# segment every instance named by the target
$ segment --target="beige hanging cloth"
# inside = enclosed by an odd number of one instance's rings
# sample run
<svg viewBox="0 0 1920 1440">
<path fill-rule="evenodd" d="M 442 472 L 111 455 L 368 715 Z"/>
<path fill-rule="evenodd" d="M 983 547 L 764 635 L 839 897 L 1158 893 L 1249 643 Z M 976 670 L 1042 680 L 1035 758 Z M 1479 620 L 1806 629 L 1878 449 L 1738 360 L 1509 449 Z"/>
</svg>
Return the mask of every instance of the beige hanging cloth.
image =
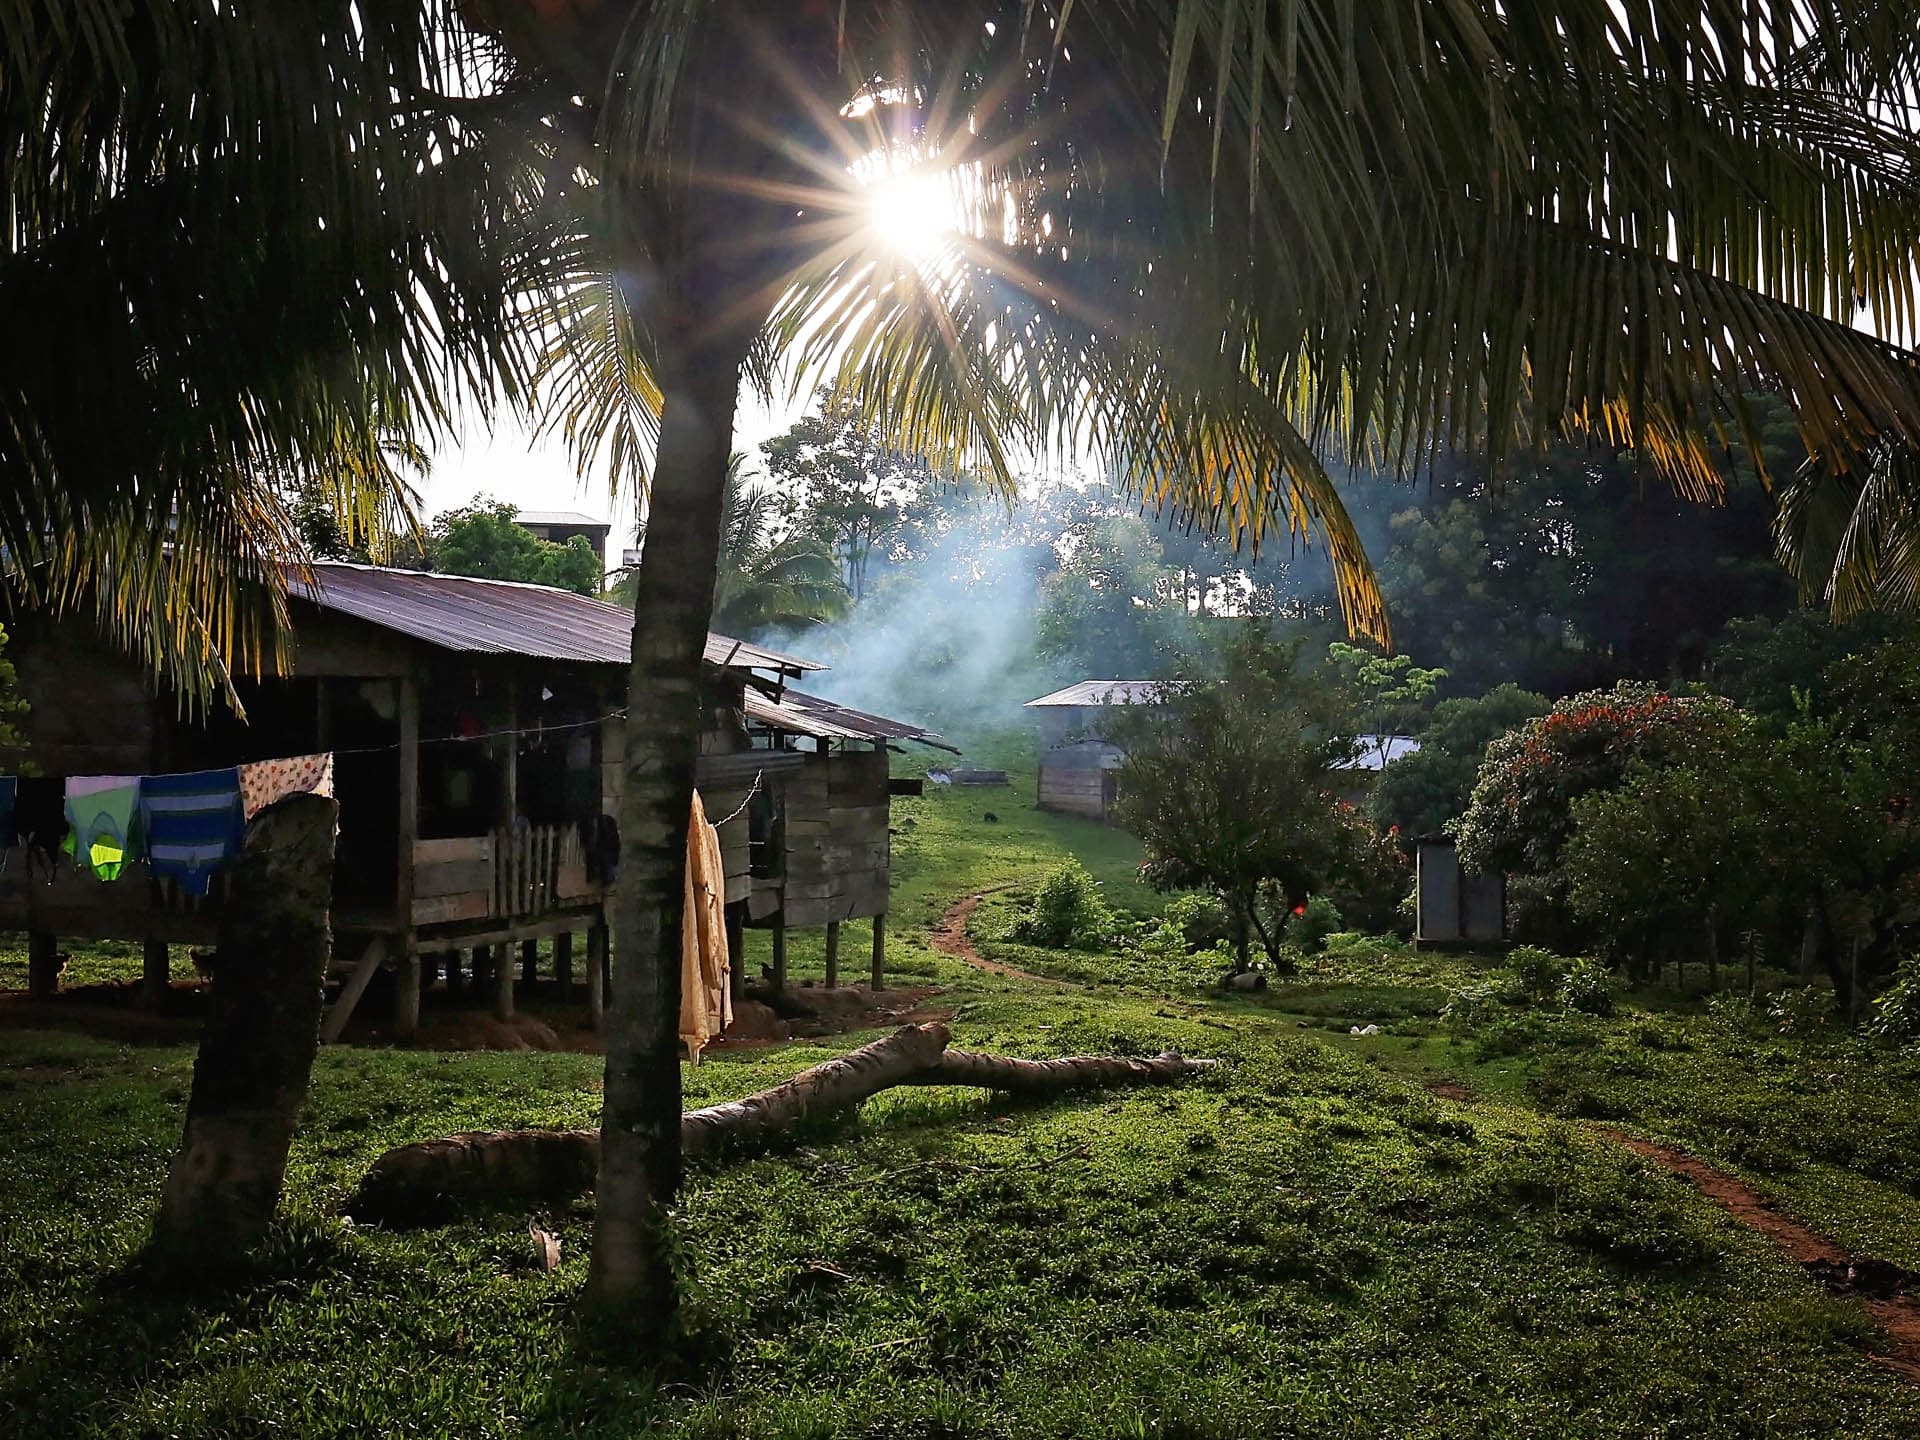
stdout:
<svg viewBox="0 0 1920 1440">
<path fill-rule="evenodd" d="M 731 1022 L 730 968 L 724 912 L 724 865 L 717 829 L 707 822 L 702 800 L 696 792 L 692 799 L 685 876 L 685 910 L 682 929 L 683 964 L 679 1032 L 690 1059 L 697 1063 L 705 1046 Z"/>
</svg>

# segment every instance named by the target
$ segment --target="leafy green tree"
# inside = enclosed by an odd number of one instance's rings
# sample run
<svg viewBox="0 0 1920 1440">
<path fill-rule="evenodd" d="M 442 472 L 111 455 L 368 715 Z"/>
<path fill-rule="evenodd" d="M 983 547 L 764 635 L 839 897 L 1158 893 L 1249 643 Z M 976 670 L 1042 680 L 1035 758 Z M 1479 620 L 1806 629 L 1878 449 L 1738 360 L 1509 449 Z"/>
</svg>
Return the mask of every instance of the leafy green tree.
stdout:
<svg viewBox="0 0 1920 1440">
<path fill-rule="evenodd" d="M 1541 910 L 1535 921 L 1549 940 L 1565 940 L 1567 882 L 1562 856 L 1574 829 L 1574 804 L 1584 797 L 1614 789 L 1635 766 L 1658 769 L 1690 765 L 1707 770 L 1733 764 L 1758 741 L 1755 723 L 1722 698 L 1673 696 L 1643 682 L 1623 682 L 1609 691 L 1586 692 L 1556 703 L 1548 713 L 1493 741 L 1488 747 L 1458 831 L 1460 859 L 1471 871 L 1524 876 Z"/>
<path fill-rule="evenodd" d="M 1179 574 L 1165 563 L 1157 533 L 1137 516 L 1123 515 L 1101 519 L 1076 538 L 1072 551 L 1043 583 L 1035 623 L 1035 651 L 1041 659 L 1064 673 L 1101 678 L 1157 678 L 1178 662 L 1180 647 L 1191 644 L 1196 635 Z"/>
<path fill-rule="evenodd" d="M 1479 697 L 1447 699 L 1435 706 L 1429 720 L 1415 732 L 1422 748 L 1401 757 L 1382 770 L 1367 801 L 1370 813 L 1378 825 L 1395 828 L 1408 839 L 1440 830 L 1464 814 L 1489 743 L 1548 710 L 1547 697 L 1506 683 Z"/>
<path fill-rule="evenodd" d="M 433 567 L 445 573 L 549 585 L 591 596 L 600 594 L 603 579 L 599 557 L 585 537 L 573 536 L 564 546 L 543 540 L 517 522 L 513 505 L 483 497 L 467 506 L 443 513 L 434 521 L 429 552 Z"/>
<path fill-rule="evenodd" d="M 1730 929 L 1777 932 L 1783 904 L 1791 914 L 1796 868 L 1776 817 L 1776 771 L 1766 738 L 1754 733 L 1749 754 L 1723 754 L 1711 765 L 1682 764 L 1656 768 L 1637 762 L 1617 787 L 1584 795 L 1572 804 L 1573 831 L 1563 857 L 1569 907 L 1576 918 L 1591 926 L 1610 955 L 1641 976 L 1670 958 L 1682 967 L 1690 957 L 1706 961 L 1710 984 L 1717 985 L 1719 960 Z"/>
<path fill-rule="evenodd" d="M 1920 933 L 1920 706 L 1920 658 L 1911 645 L 1897 639 L 1833 663 L 1822 681 L 1826 696 L 1820 712 L 1809 712 L 1789 727 L 1783 744 L 1782 777 L 1769 801 L 1782 818 L 1798 865 L 1818 956 L 1826 967 L 1842 1010 L 1853 1012 L 1858 986 L 1891 971 Z"/>
<path fill-rule="evenodd" d="M 1328 665 L 1349 697 L 1354 713 L 1354 722 L 1363 734 L 1371 735 L 1384 761 L 1388 737 L 1418 731 L 1447 672 L 1443 669 L 1417 667 L 1408 654 L 1384 655 L 1338 641 L 1327 648 Z"/>
<path fill-rule="evenodd" d="M 1711 650 L 1708 679 L 1715 690 L 1780 728 L 1799 717 L 1807 705 L 1822 713 L 1827 707 L 1826 685 L 1834 666 L 1845 658 L 1873 650 L 1896 637 L 1912 645 L 1912 623 L 1888 614 L 1873 613 L 1838 622 L 1825 611 L 1797 607 L 1776 619 L 1765 616 L 1740 617 L 1730 621 Z"/>
<path fill-rule="evenodd" d="M 1142 874 L 1159 889 L 1204 889 L 1219 896 L 1230 911 L 1240 966 L 1248 965 L 1253 937 L 1277 966 L 1283 963 L 1281 926 L 1288 914 L 1353 869 L 1360 835 L 1334 793 L 1341 763 L 1355 755 L 1354 739 L 1342 726 L 1345 710 L 1337 691 L 1299 666 L 1296 649 L 1275 645 L 1254 626 L 1240 626 L 1225 645 L 1217 666 L 1185 662 L 1157 705 L 1114 706 L 1102 722 L 1103 733 L 1124 751 L 1114 817 L 1141 840 L 1147 856 Z"/>
<path fill-rule="evenodd" d="M 818 409 L 760 447 L 776 487 L 777 504 L 792 530 L 829 547 L 841 562 L 845 584 L 856 603 L 866 595 L 876 559 L 883 561 L 908 525 L 911 504 L 931 485 L 931 472 L 925 461 L 883 444 L 875 429 L 849 399 L 824 391 L 818 396 Z"/>
<path fill-rule="evenodd" d="M 1774 500 L 1750 465 L 1736 465 L 1725 481 L 1723 503 L 1700 504 L 1648 486 L 1644 462 L 1633 454 L 1559 445 L 1501 476 L 1498 488 L 1470 457 L 1451 457 L 1439 465 L 1429 502 L 1397 513 L 1380 564 L 1401 647 L 1424 662 L 1447 667 L 1454 692 L 1476 693 L 1508 680 L 1550 694 L 1594 687 L 1637 676 L 1673 680 L 1701 675 L 1717 632 L 1734 616 L 1783 614 L 1793 603 L 1793 582 L 1775 557 Z M 1784 408 L 1773 397 L 1748 397 L 1759 415 L 1770 473 L 1789 474 L 1802 462 Z"/>
</svg>

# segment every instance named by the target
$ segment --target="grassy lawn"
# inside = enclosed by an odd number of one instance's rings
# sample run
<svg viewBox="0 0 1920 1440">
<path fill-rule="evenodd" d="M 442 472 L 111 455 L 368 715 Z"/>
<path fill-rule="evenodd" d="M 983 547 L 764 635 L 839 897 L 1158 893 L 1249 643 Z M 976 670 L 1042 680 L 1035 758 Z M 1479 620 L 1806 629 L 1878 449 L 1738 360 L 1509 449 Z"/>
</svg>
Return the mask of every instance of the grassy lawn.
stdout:
<svg viewBox="0 0 1920 1440">
<path fill-rule="evenodd" d="M 387 1234 L 342 1223 L 338 1205 L 373 1157 L 392 1144 L 473 1127 L 592 1123 L 600 1066 L 590 1056 L 334 1050 L 322 1053 L 275 1246 L 246 1284 L 221 1292 L 158 1295 L 132 1264 L 179 1129 L 193 1055 L 48 1032 L 0 1031 L 0 1226 L 0 1435 L 1338 1436 L 1909 1436 L 1920 1432 L 1920 1395 L 1865 1359 L 1871 1324 L 1683 1185 L 1591 1132 L 1590 1113 L 1661 1133 L 1743 1169 L 1812 1221 L 1911 1266 L 1915 1241 L 1910 1070 L 1839 1039 L 1787 1042 L 1707 1016 L 1693 1000 L 1592 1022 L 1520 1005 L 1459 1031 L 1439 1016 L 1449 990 L 1493 974 L 1491 961 L 1352 942 L 1261 998 L 1212 1000 L 1177 966 L 1115 982 L 1092 956 L 1069 962 L 1096 986 L 1062 993 L 978 973 L 925 944 L 924 927 L 961 894 L 1033 878 L 1072 849 L 1120 904 L 1149 910 L 1125 836 L 1032 812 L 1029 774 L 1007 791 L 942 793 L 898 805 L 894 969 L 947 986 L 961 1044 L 1022 1054 L 1180 1049 L 1230 1062 L 1195 1085 L 1032 1106 L 965 1091 L 892 1091 L 845 1121 L 690 1177 L 681 1219 L 692 1296 L 683 1351 L 666 1365 L 611 1368 L 572 1347 L 569 1320 L 584 1276 L 592 1202 L 542 1216 L 565 1244 L 557 1273 L 534 1266 L 523 1210 L 475 1215 L 447 1228 Z M 750 1092 L 861 1038 L 717 1057 L 686 1075 L 690 1104 Z M 1471 1104 L 1434 1098 L 1422 1080 L 1445 1073 L 1472 1086 Z M 981 948 L 1002 955 L 990 906 L 975 918 Z M 793 968 L 819 967 L 818 948 L 799 943 Z M 1386 1024 L 1382 1037 L 1347 1036 L 1365 1018 Z"/>
</svg>

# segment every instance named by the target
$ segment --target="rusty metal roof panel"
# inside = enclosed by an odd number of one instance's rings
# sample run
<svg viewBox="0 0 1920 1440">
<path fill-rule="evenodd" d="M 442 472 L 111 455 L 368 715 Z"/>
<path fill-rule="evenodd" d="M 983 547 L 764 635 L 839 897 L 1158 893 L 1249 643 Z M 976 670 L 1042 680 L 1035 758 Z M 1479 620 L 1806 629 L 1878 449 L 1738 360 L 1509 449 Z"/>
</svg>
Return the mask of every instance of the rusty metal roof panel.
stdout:
<svg viewBox="0 0 1920 1440">
<path fill-rule="evenodd" d="M 334 562 L 314 563 L 311 582 L 292 572 L 288 578 L 291 593 L 323 607 L 455 652 L 514 655 L 576 663 L 626 665 L 630 654 L 632 615 L 626 609 L 553 587 Z M 717 666 L 802 673 L 826 668 L 818 664 L 709 632 L 704 659 Z"/>
<path fill-rule="evenodd" d="M 834 723 L 827 719 L 770 699 L 749 689 L 744 698 L 744 710 L 749 719 L 778 730 L 828 740 L 872 740 L 880 737 L 852 728 Z"/>
<path fill-rule="evenodd" d="M 869 739 L 906 739 L 924 742 L 938 747 L 952 749 L 937 734 L 924 727 L 863 711 L 788 687 L 782 694 L 782 703 L 787 707 L 827 722 L 863 732 Z"/>
<path fill-rule="evenodd" d="M 1026 703 L 1025 708 L 1091 706 L 1106 704 L 1158 704 L 1165 682 L 1142 680 L 1086 680 Z"/>
</svg>

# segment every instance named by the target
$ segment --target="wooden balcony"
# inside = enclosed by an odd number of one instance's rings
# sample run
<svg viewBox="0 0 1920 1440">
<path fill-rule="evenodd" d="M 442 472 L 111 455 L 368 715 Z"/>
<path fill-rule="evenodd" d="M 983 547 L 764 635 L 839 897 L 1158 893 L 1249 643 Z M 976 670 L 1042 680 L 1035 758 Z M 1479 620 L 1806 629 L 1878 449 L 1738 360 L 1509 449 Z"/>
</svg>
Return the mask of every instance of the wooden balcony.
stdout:
<svg viewBox="0 0 1920 1440">
<path fill-rule="evenodd" d="M 603 889 L 590 883 L 576 826 L 502 826 L 486 835 L 414 842 L 412 926 L 422 928 L 488 921 L 533 921 L 552 914 L 590 909 L 603 899 Z"/>
</svg>

